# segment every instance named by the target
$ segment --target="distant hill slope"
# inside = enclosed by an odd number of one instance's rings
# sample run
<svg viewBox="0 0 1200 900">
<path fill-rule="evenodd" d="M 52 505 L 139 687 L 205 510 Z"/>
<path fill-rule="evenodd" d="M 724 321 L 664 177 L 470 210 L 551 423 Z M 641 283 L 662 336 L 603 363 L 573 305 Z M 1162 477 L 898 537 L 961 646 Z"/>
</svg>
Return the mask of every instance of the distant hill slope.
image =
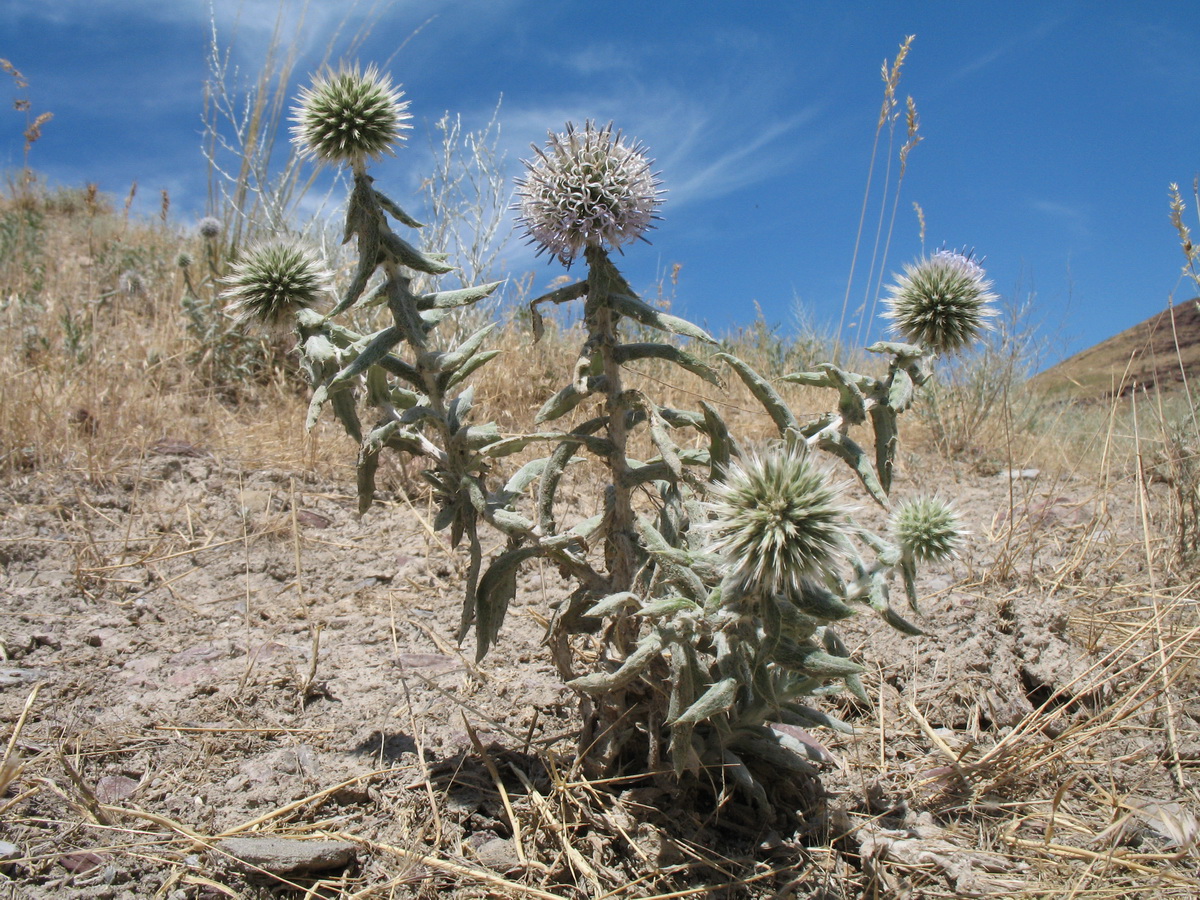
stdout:
<svg viewBox="0 0 1200 900">
<path fill-rule="evenodd" d="M 1123 396 L 1139 386 L 1169 392 L 1182 391 L 1186 372 L 1187 382 L 1193 389 L 1200 388 L 1200 298 L 1194 298 L 1166 310 L 1065 360 L 1035 377 L 1034 383 L 1054 392 L 1063 392 L 1080 399 L 1107 399 L 1115 394 Z"/>
</svg>

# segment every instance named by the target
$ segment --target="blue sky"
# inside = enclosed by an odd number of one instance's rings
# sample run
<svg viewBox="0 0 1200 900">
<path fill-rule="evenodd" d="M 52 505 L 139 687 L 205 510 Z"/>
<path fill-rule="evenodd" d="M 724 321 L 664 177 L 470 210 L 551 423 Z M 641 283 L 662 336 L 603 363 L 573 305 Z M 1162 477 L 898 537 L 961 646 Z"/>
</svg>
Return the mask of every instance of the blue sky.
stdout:
<svg viewBox="0 0 1200 900">
<path fill-rule="evenodd" d="M 622 264 L 634 285 L 651 293 L 656 276 L 681 263 L 674 309 L 721 332 L 752 321 L 757 303 L 768 320 L 790 328 L 795 297 L 818 318 L 836 324 L 841 316 L 882 93 L 880 67 L 908 34 L 916 35 L 898 90 L 916 101 L 924 140 L 910 154 L 887 262 L 889 274 L 922 251 L 913 201 L 925 211 L 926 249 L 974 247 L 1005 298 L 1036 292 L 1035 313 L 1058 356 L 1074 352 L 1195 293 L 1178 279 L 1183 258 L 1168 219 L 1167 186 L 1175 180 L 1188 192 L 1200 165 L 1200 2 L 801 2 L 410 0 L 381 3 L 312 2 L 300 31 L 298 80 L 319 61 L 338 21 L 376 21 L 354 59 L 386 65 L 412 102 L 411 146 L 374 169 L 381 186 L 418 211 L 415 186 L 429 164 L 426 148 L 432 124 L 445 110 L 460 113 L 469 128 L 485 124 L 501 96 L 502 147 L 513 175 L 533 143 L 569 120 L 609 120 L 646 143 L 669 193 L 651 244 L 629 247 Z M 159 189 L 171 191 L 176 225 L 191 225 L 203 211 L 207 172 L 199 148 L 210 9 L 223 42 L 233 36 L 234 59 L 247 77 L 257 71 L 279 4 L 274 0 L 5 0 L 0 7 L 0 52 L 26 75 L 34 111 L 54 112 L 29 161 L 52 182 L 74 185 L 92 181 L 121 198 L 136 179 L 142 213 L 156 215 Z M 875 297 L 868 268 L 887 160 L 881 152 L 850 304 L 852 310 Z M 511 273 L 536 269 L 539 288 L 563 271 L 515 241 L 504 258 Z M 21 114 L 8 110 L 0 124 L 0 167 L 22 165 Z M 285 15 L 293 23 L 304 4 L 288 1 Z"/>
</svg>

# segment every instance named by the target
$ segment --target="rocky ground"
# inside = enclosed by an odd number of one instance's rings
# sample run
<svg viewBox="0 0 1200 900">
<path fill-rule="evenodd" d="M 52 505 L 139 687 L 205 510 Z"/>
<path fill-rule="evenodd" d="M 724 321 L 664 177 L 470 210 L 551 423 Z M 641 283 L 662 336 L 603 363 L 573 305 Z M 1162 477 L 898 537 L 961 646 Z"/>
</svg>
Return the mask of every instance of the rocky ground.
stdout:
<svg viewBox="0 0 1200 900">
<path fill-rule="evenodd" d="M 110 473 L 28 473 L 0 487 L 0 706 L 5 752 L 0 799 L 0 897 L 462 897 L 739 896 L 1082 896 L 1116 887 L 1125 896 L 1197 896 L 1192 764 L 1200 761 L 1200 713 L 1192 681 L 1194 609 L 1181 582 L 1147 567 L 1137 506 L 1085 481 L 1036 472 L 972 474 L 921 461 L 909 464 L 909 488 L 933 487 L 954 498 L 974 533 L 962 560 L 923 581 L 925 638 L 903 638 L 865 614 L 843 633 L 870 670 L 874 708 L 832 700 L 859 735 L 816 735 L 829 759 L 801 814 L 764 823 L 729 809 L 719 815 L 666 780 L 589 784 L 574 765 L 577 700 L 560 682 L 541 645 L 545 613 L 562 588 L 550 572 L 527 572 L 496 651 L 476 665 L 473 646 L 456 646 L 460 563 L 429 528 L 423 501 L 395 498 L 359 519 L 350 485 L 279 469 L 251 471 L 183 442 L 165 442 Z"/>
</svg>

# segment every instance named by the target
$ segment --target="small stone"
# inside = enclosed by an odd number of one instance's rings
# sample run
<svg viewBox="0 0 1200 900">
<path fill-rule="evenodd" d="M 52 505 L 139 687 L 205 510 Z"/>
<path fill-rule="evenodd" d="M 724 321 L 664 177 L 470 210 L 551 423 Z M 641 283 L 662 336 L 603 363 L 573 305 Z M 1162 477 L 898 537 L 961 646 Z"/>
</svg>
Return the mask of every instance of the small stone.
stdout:
<svg viewBox="0 0 1200 900">
<path fill-rule="evenodd" d="M 97 782 L 95 789 L 96 799 L 105 804 L 111 804 L 132 797 L 140 784 L 133 779 L 119 775 L 102 776 Z"/>
<path fill-rule="evenodd" d="M 80 851 L 68 854 L 59 858 L 59 863 L 70 872 L 77 875 L 85 874 L 105 864 L 108 859 L 107 855 L 97 853 L 89 851 Z"/>
<path fill-rule="evenodd" d="M 344 841 L 306 840 L 272 837 L 228 838 L 218 843 L 214 849 L 236 861 L 242 869 L 252 875 L 264 873 L 275 876 L 286 877 L 328 870 L 345 866 L 355 858 L 357 845 Z"/>
<path fill-rule="evenodd" d="M 1009 469 L 1000 473 L 1000 477 L 1006 477 L 1011 480 L 1033 480 L 1038 478 L 1041 474 L 1039 469 L 1033 468 L 1027 469 Z"/>
<path fill-rule="evenodd" d="M 12 843 L 5 841 L 0 841 L 0 863 L 8 862 L 12 860 L 21 858 L 24 854 L 18 846 Z"/>
<path fill-rule="evenodd" d="M 17 685 L 38 680 L 47 677 L 42 670 L 5 666 L 0 668 L 0 688 Z"/>
<path fill-rule="evenodd" d="M 273 504 L 273 495 L 271 491 L 265 490 L 242 490 L 239 494 L 239 502 L 244 515 L 269 512 Z"/>
<path fill-rule="evenodd" d="M 503 874 L 520 866 L 520 861 L 516 854 L 511 840 L 496 837 L 485 842 L 476 851 L 477 858 L 481 864 L 496 872 Z"/>
<path fill-rule="evenodd" d="M 309 510 L 297 510 L 296 517 L 298 524 L 308 527 L 321 529 L 328 528 L 332 524 L 330 519 L 324 516 Z"/>
</svg>

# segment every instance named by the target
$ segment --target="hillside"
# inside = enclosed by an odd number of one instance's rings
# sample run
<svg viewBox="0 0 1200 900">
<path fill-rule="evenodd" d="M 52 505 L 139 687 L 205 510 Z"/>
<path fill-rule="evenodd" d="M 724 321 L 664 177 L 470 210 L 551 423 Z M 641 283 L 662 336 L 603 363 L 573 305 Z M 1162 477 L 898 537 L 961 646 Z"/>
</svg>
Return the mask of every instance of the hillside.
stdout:
<svg viewBox="0 0 1200 900">
<path fill-rule="evenodd" d="M 1052 391 L 1060 390 L 1078 399 L 1104 399 L 1115 395 L 1124 396 L 1138 386 L 1157 387 L 1166 393 L 1181 390 L 1185 381 L 1200 380 L 1200 298 L 1194 298 L 1163 311 L 1132 327 L 1071 357 L 1037 376 L 1035 382 Z"/>
</svg>

